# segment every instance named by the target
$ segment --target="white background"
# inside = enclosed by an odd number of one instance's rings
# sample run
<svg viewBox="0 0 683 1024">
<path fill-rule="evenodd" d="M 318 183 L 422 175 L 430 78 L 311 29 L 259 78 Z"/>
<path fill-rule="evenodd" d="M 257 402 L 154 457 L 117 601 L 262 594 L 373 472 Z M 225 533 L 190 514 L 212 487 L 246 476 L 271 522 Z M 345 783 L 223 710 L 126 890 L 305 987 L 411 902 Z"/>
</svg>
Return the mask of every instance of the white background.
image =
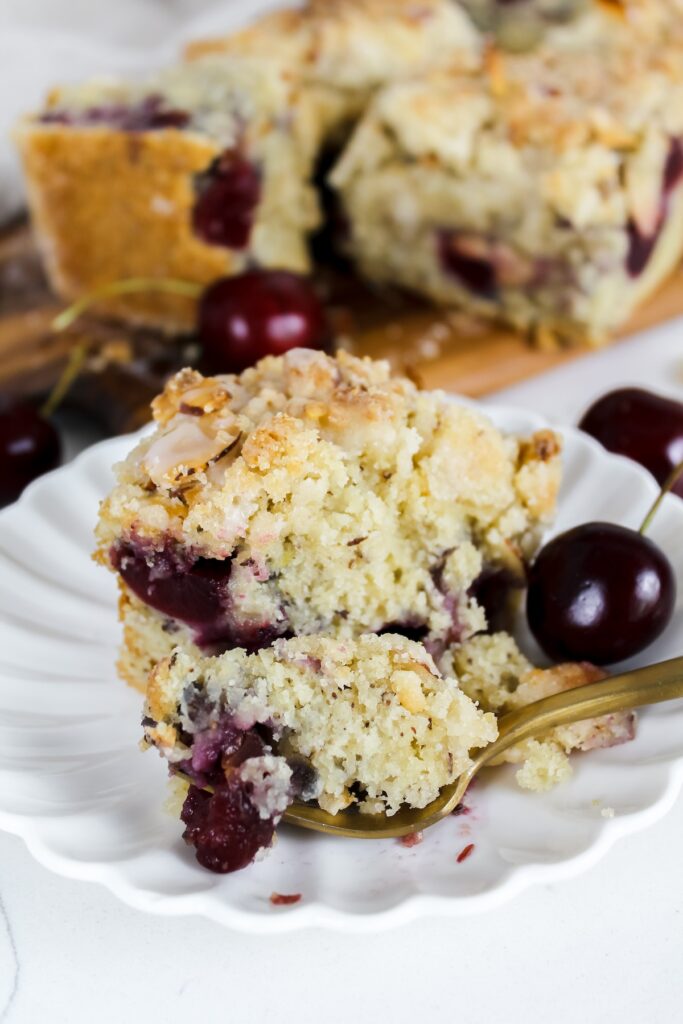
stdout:
<svg viewBox="0 0 683 1024">
<path fill-rule="evenodd" d="M 241 936 L 202 919 L 157 918 L 132 911 L 95 885 L 57 878 L 33 862 L 19 838 L 0 836 L 0 1023 L 99 1024 L 130 1022 L 253 1024 L 275 1020 L 284 1024 L 411 1023 L 417 1019 L 472 1024 L 671 1024 L 682 1019 L 683 991 L 683 800 L 679 799 L 672 811 L 652 828 L 619 842 L 596 867 L 580 877 L 549 886 L 533 888 L 497 910 L 466 918 L 425 920 L 386 933 L 358 936 L 312 931 L 272 937 Z M 500 400 L 540 411 L 559 422 L 574 422 L 592 398 L 618 384 L 638 383 L 683 396 L 683 319 L 499 395 Z"/>
<path fill-rule="evenodd" d="M 19 839 L 0 834 L 0 1020 L 1 1024 L 138 1022 L 254 1024 L 274 1020 L 290 1024 L 368 1022 L 458 1021 L 464 1024 L 526 1023 L 670 1024 L 683 1018 L 683 800 L 667 816 L 651 828 L 616 845 L 600 864 L 579 878 L 529 890 L 502 908 L 469 918 L 426 920 L 384 934 L 357 936 L 312 931 L 268 938 L 237 935 L 205 920 L 156 918 L 128 909 L 101 888 L 53 876 L 33 861 Z M 14 116 L 34 104 L 53 81 L 116 68 L 139 67 L 164 59 L 195 16 L 203 20 L 190 34 L 227 24 L 254 4 L 195 0 L 0 0 L 0 216 L 17 207 L 18 193 L 10 146 L 1 140 Z M 639 383 L 683 396 L 683 320 L 500 395 L 501 400 L 542 412 L 558 422 L 573 422 L 592 397 L 620 383 Z"/>
</svg>

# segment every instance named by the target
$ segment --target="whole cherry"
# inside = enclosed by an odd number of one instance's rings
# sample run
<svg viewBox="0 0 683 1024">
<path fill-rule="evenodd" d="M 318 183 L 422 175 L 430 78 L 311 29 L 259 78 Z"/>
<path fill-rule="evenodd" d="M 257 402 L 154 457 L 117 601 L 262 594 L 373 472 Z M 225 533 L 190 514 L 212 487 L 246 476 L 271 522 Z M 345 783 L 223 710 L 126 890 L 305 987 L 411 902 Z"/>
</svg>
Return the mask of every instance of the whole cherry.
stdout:
<svg viewBox="0 0 683 1024">
<path fill-rule="evenodd" d="M 110 282 L 85 295 L 61 312 L 53 322 L 53 331 L 63 331 L 71 327 L 81 315 L 105 298 L 127 294 L 159 292 L 183 297 L 198 302 L 197 329 L 202 350 L 202 367 L 210 373 L 238 373 L 267 355 L 281 355 L 293 348 L 323 348 L 328 340 L 328 325 L 325 310 L 309 279 L 289 271 L 274 269 L 255 269 L 230 277 L 220 278 L 205 288 L 195 282 L 170 278 L 129 278 Z"/>
<path fill-rule="evenodd" d="M 27 485 L 38 476 L 59 465 L 61 457 L 61 447 L 59 437 L 53 425 L 34 406 L 24 402 L 6 402 L 0 409 L 0 506 L 15 501 Z"/>
<path fill-rule="evenodd" d="M 663 631 L 671 619 L 676 599 L 676 578 L 669 560 L 651 540 L 637 532 L 615 524 L 595 522 L 579 526 L 552 539 L 540 552 L 528 573 L 527 614 L 530 629 L 545 653 L 555 660 L 584 660 L 600 665 L 613 663 L 635 655 L 650 645 Z"/>
<path fill-rule="evenodd" d="M 321 348 L 325 342 L 326 326 L 324 309 L 310 283 L 305 277 L 284 270 L 252 270 L 233 277 L 220 279 L 206 289 L 199 301 L 198 329 L 206 366 L 212 372 L 240 372 L 267 355 L 281 355 L 294 347 Z"/>
<path fill-rule="evenodd" d="M 671 619 L 676 602 L 677 586 L 674 570 L 665 554 L 645 534 L 663 501 L 683 472 L 683 462 L 669 475 L 637 532 L 612 523 L 589 522 L 559 535 L 542 548 L 529 572 L 527 596 L 527 616 L 530 629 L 545 652 L 554 659 L 584 660 L 597 664 L 609 664 L 632 656 L 642 651 L 661 635 Z"/>
<path fill-rule="evenodd" d="M 627 456 L 641 464 L 653 474 L 660 484 L 664 483 L 672 471 L 683 459 L 683 403 L 637 388 L 622 388 L 604 395 L 589 408 L 579 423 L 580 428 L 598 440 L 610 451 Z M 683 497 L 683 476 L 672 487 L 673 492 Z"/>
</svg>

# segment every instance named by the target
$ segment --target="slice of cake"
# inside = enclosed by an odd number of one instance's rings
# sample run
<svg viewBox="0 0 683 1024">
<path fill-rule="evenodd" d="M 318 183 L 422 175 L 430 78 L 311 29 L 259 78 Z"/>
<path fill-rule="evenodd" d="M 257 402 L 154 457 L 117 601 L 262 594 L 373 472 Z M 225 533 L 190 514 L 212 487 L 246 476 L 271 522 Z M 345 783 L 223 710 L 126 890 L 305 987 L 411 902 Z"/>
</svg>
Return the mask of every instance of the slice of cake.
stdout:
<svg viewBox="0 0 683 1024">
<path fill-rule="evenodd" d="M 305 271 L 308 267 L 308 236 L 319 222 L 318 200 L 311 179 L 320 145 L 337 114 L 325 97 L 304 88 L 283 62 L 234 57 L 228 60 L 209 58 L 165 71 L 150 81 L 139 83 L 102 80 L 54 91 L 45 110 L 24 120 L 16 131 L 26 176 L 29 203 L 36 234 L 53 288 L 66 300 L 73 300 L 106 284 L 130 278 L 176 278 L 201 285 L 256 264 Z M 109 297 L 98 306 L 103 312 L 176 331 L 194 328 L 195 300 L 150 289 L 146 292 Z"/>
<path fill-rule="evenodd" d="M 439 393 L 422 393 L 408 380 L 392 378 L 387 364 L 338 353 L 336 359 L 312 350 L 294 350 L 280 358 L 269 357 L 239 376 L 205 378 L 191 369 L 178 374 L 153 405 L 156 429 L 142 440 L 117 470 L 117 485 L 102 505 L 98 532 L 98 558 L 119 574 L 124 637 L 121 672 L 128 681 L 141 688 L 152 665 L 178 645 L 196 657 L 238 647 L 255 652 L 282 637 L 329 633 L 339 639 L 392 632 L 423 641 L 433 655 L 485 628 L 525 578 L 525 568 L 554 509 L 560 474 L 560 440 L 549 430 L 524 438 L 502 435 L 482 414 Z"/>
<path fill-rule="evenodd" d="M 609 45 L 592 46 L 580 54 L 547 48 L 534 54 L 517 56 L 492 53 L 482 73 L 447 72 L 388 87 L 377 96 L 330 178 L 339 194 L 349 228 L 348 248 L 364 274 L 377 281 L 394 283 L 529 332 L 544 344 L 558 339 L 603 342 L 673 269 L 683 250 L 683 47 L 673 39 L 656 46 L 641 46 L 636 34 Z"/>
<path fill-rule="evenodd" d="M 269 846 L 282 813 L 293 799 L 314 800 L 331 814 L 354 804 L 363 812 L 394 814 L 402 805 L 423 808 L 471 764 L 469 751 L 488 745 L 497 735 L 494 715 L 481 712 L 450 677 L 443 677 L 422 645 L 395 635 L 365 636 L 347 641 L 318 636 L 276 641 L 270 648 L 251 655 L 240 649 L 197 661 L 178 650 L 159 665 L 150 677 L 144 723 L 145 737 L 191 785 L 180 815 L 186 826 L 185 838 L 195 846 L 199 862 L 216 870 L 233 870 L 251 861 L 259 849 Z"/>
</svg>

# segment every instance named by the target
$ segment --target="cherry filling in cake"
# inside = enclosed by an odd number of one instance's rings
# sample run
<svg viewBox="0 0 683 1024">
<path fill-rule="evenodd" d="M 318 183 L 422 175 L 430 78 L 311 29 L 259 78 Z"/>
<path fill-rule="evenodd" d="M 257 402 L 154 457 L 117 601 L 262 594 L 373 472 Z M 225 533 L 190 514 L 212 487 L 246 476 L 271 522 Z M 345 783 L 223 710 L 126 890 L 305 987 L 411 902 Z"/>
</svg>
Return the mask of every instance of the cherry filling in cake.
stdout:
<svg viewBox="0 0 683 1024">
<path fill-rule="evenodd" d="M 275 827 L 272 819 L 261 819 L 245 785 L 239 781 L 231 780 L 218 786 L 210 793 L 194 786 L 190 787 L 181 812 L 181 819 L 185 826 L 183 837 L 188 844 L 194 847 L 197 860 L 202 866 L 218 873 L 229 873 L 248 866 L 262 849 L 267 849 L 272 843 Z"/>
<path fill-rule="evenodd" d="M 247 726 L 228 710 L 208 701 L 205 694 L 188 685 L 183 694 L 186 727 L 179 737 L 189 755 L 170 764 L 170 775 L 179 774 L 192 781 L 184 800 L 180 816 L 185 826 L 183 837 L 194 849 L 197 860 L 203 866 L 217 873 L 233 872 L 249 865 L 260 852 L 271 846 L 276 827 L 284 811 L 295 798 L 311 799 L 316 793 L 317 775 L 308 763 L 303 768 L 298 759 L 290 763 L 274 751 L 271 730 L 262 725 Z M 154 730 L 158 724 L 151 718 L 145 718 L 142 723 L 146 730 Z"/>
<path fill-rule="evenodd" d="M 119 540 L 110 550 L 110 561 L 132 593 L 148 606 L 166 618 L 163 629 L 172 633 L 179 623 L 189 628 L 194 642 L 207 654 L 215 655 L 238 647 L 252 653 L 268 647 L 279 638 L 291 638 L 294 634 L 282 598 L 276 597 L 276 613 L 270 619 L 258 618 L 245 612 L 242 602 L 247 601 L 243 575 L 237 586 L 231 587 L 236 572 L 251 573 L 256 586 L 268 581 L 251 559 L 213 559 L 200 556 L 190 549 L 183 549 L 171 543 L 160 549 L 138 539 Z M 428 621 L 408 610 L 399 618 L 379 625 L 368 622 L 367 629 L 357 628 L 367 635 L 396 634 L 422 643 L 434 658 L 439 658 L 450 644 L 459 643 L 472 634 L 465 609 L 469 600 L 474 599 L 485 610 L 489 629 L 504 624 L 511 593 L 525 584 L 509 570 L 489 565 L 465 593 L 449 589 L 444 578 L 445 555 L 429 573 L 451 623 L 438 635 L 430 632 Z M 339 617 L 345 621 L 347 616 L 340 612 Z"/>
<path fill-rule="evenodd" d="M 194 233 L 207 244 L 218 245 L 240 250 L 247 247 L 253 226 L 255 211 L 260 201 L 262 188 L 260 172 L 236 147 L 225 150 L 195 181 L 196 199 L 192 216 Z M 152 94 L 134 102 L 109 102 L 78 109 L 52 108 L 39 117 L 40 123 L 78 127 L 106 127 L 117 131 L 134 133 L 167 129 L 186 129 L 192 126 L 192 116 L 190 112 L 173 106 L 162 94 Z"/>
<path fill-rule="evenodd" d="M 437 234 L 437 258 L 443 272 L 456 280 L 473 294 L 485 299 L 495 300 L 501 288 L 535 286 L 563 274 L 562 265 L 555 259 L 535 259 L 496 238 L 456 229 L 442 229 Z"/>
<path fill-rule="evenodd" d="M 523 576 L 516 574 L 508 567 L 496 565 L 487 565 L 468 590 L 468 596 L 475 600 L 478 605 L 483 608 L 486 616 L 488 632 L 494 632 L 508 629 L 510 625 L 511 611 L 514 597 L 522 592 L 526 586 L 526 570 Z"/>
<path fill-rule="evenodd" d="M 41 123 L 77 126 L 96 126 L 100 125 L 126 132 L 135 132 L 173 128 L 181 129 L 186 127 L 190 120 L 190 114 L 186 111 L 169 106 L 161 95 L 151 95 L 133 104 L 117 103 L 103 104 L 76 111 L 69 111 L 56 108 L 43 113 L 40 118 Z"/>
<path fill-rule="evenodd" d="M 643 233 L 635 221 L 631 219 L 627 226 L 629 245 L 626 261 L 627 270 L 631 277 L 638 277 L 647 266 L 666 222 L 668 215 L 671 195 L 683 178 L 683 140 L 675 139 L 670 142 L 669 152 L 663 173 L 660 207 L 654 229 L 648 233 Z"/>
<path fill-rule="evenodd" d="M 169 546 L 159 550 L 135 541 L 119 541 L 110 551 L 111 562 L 132 592 L 147 605 L 160 613 L 189 627 L 198 646 L 213 653 L 235 647 L 253 651 L 269 645 L 275 638 L 286 634 L 287 620 L 283 613 L 278 623 L 258 621 L 240 615 L 228 587 L 233 565 L 232 560 L 216 560 L 196 556 L 193 552 Z"/>
<path fill-rule="evenodd" d="M 480 240 L 479 252 L 474 252 L 471 244 L 472 236 L 466 236 L 461 232 L 443 229 L 438 236 L 438 251 L 440 264 L 446 273 L 456 278 L 473 293 L 488 298 L 494 298 L 498 288 L 497 274 L 493 262 L 483 252 L 485 238 Z"/>
<path fill-rule="evenodd" d="M 276 621 L 256 620 L 242 613 L 229 585 L 234 566 L 234 559 L 219 560 L 198 556 L 193 551 L 170 544 L 160 550 L 138 540 L 120 540 L 110 550 L 111 563 L 127 586 L 141 601 L 168 619 L 189 627 L 194 641 L 204 652 L 213 654 L 239 647 L 251 653 L 269 646 L 278 638 L 293 636 L 284 606 L 280 603 Z M 467 633 L 467 626 L 462 620 L 463 597 L 474 597 L 485 609 L 490 622 L 500 622 L 512 589 L 522 584 L 505 570 L 486 569 L 466 595 L 448 590 L 443 578 L 443 558 L 431 572 L 435 587 L 443 597 L 443 605 L 452 622 L 444 636 L 430 637 L 428 623 L 408 611 L 402 618 L 366 631 L 380 635 L 391 633 L 422 642 L 434 657 L 439 657 L 448 645 L 461 641 Z M 250 559 L 239 563 L 241 569 L 249 569 Z"/>
<path fill-rule="evenodd" d="M 193 227 L 196 234 L 207 244 L 224 246 L 234 249 L 244 249 L 248 244 L 253 224 L 255 212 L 261 197 L 261 178 L 257 168 L 237 150 L 226 150 L 208 170 L 198 177 L 196 182 L 197 196 L 193 214 Z"/>
<path fill-rule="evenodd" d="M 560 283 L 561 265 L 556 261 L 545 259 L 531 259 L 493 238 L 456 229 L 443 229 L 437 233 L 437 253 L 439 263 L 444 273 L 455 279 L 472 293 L 484 299 L 495 300 L 501 288 L 506 286 L 519 287 L 551 282 Z M 683 140 L 673 138 L 663 172 L 660 206 L 653 229 L 645 233 L 632 218 L 627 222 L 628 249 L 626 257 L 626 268 L 631 277 L 638 277 L 647 267 L 667 220 L 671 195 L 683 179 Z M 558 225 L 567 226 L 559 218 Z"/>
</svg>

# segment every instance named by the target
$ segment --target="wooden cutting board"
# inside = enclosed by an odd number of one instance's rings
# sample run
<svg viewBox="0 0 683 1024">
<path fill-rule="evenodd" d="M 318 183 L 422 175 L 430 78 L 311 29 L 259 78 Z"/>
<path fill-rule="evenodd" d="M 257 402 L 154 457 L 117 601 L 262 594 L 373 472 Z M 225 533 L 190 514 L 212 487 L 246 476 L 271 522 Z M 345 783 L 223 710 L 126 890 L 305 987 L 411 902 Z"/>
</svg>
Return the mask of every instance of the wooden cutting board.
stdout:
<svg viewBox="0 0 683 1024">
<path fill-rule="evenodd" d="M 78 403 L 98 414 L 108 432 L 122 430 L 146 419 L 148 401 L 159 388 L 164 376 L 197 356 L 190 344 L 171 341 L 151 331 L 135 331 L 87 318 L 70 335 L 53 335 L 49 324 L 61 305 L 49 291 L 28 228 L 22 224 L 0 235 L 0 391 L 31 396 L 47 392 L 57 378 L 74 343 L 86 341 L 92 356 L 74 394 Z M 532 348 L 520 335 L 400 296 L 374 293 L 335 274 L 330 280 L 332 314 L 337 333 L 354 352 L 390 359 L 395 368 L 407 373 L 424 387 L 439 387 L 476 397 L 494 392 L 586 354 L 587 349 L 543 351 Z M 683 313 L 683 268 L 678 271 L 637 314 L 622 333 L 622 338 Z"/>
</svg>

